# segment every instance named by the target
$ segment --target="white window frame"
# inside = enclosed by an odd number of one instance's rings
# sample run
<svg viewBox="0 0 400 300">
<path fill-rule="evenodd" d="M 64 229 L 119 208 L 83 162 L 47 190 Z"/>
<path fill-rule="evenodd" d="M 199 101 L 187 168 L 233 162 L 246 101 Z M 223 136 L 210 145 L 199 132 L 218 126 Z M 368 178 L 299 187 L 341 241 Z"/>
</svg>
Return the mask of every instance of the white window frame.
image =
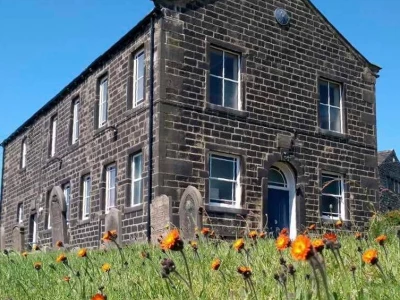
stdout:
<svg viewBox="0 0 400 300">
<path fill-rule="evenodd" d="M 90 211 L 91 191 L 91 176 L 89 175 L 87 175 L 83 177 L 83 185 L 82 194 L 83 192 L 82 199 L 82 220 L 86 220 L 89 219 L 90 215 Z"/>
<path fill-rule="evenodd" d="M 100 128 L 104 126 L 107 123 L 108 119 L 108 77 L 105 77 L 100 80 L 99 85 L 99 102 L 98 123 L 98 127 Z M 104 90 L 104 86 L 107 85 L 107 91 L 105 94 Z"/>
<path fill-rule="evenodd" d="M 321 98 L 319 98 L 319 105 L 323 106 L 328 107 L 328 119 L 329 129 L 320 127 L 322 128 L 320 129 L 328 130 L 334 132 L 343 133 L 343 88 L 342 84 L 339 83 L 334 81 L 328 80 L 323 78 L 319 80 L 319 90 L 322 82 L 328 83 L 327 84 L 328 88 L 328 99 L 327 104 L 325 104 L 321 102 Z M 335 84 L 333 85 L 339 86 L 340 100 L 340 106 L 335 106 L 330 104 L 330 84 Z M 331 108 L 339 109 L 340 113 L 340 131 L 338 131 L 331 129 L 331 121 L 330 123 L 331 117 Z M 320 123 L 320 120 L 317 121 Z M 321 95 L 318 96 L 321 97 Z"/>
<path fill-rule="evenodd" d="M 72 144 L 74 144 L 78 141 L 79 137 L 79 115 L 80 101 L 79 99 L 75 99 L 73 103 L 73 111 L 72 130 Z"/>
<path fill-rule="evenodd" d="M 106 178 L 105 203 L 105 207 L 106 213 L 108 213 L 112 207 L 116 207 L 117 198 L 116 189 L 117 170 L 115 164 L 113 164 L 106 167 Z M 111 177 L 110 179 L 111 170 L 115 170 L 115 173 L 114 186 L 110 186 L 111 184 Z M 110 197 L 112 191 L 114 194 L 114 198 L 115 202 L 114 205 L 111 205 L 110 201 Z"/>
<path fill-rule="evenodd" d="M 144 78 L 145 72 L 144 51 L 143 49 L 138 51 L 135 55 L 133 59 L 133 98 L 132 96 L 133 101 L 132 106 L 135 107 L 144 102 L 145 88 L 145 76 Z M 138 83 L 142 78 L 143 80 L 143 97 L 140 99 L 137 98 Z M 143 75 L 140 77 L 138 77 L 139 66 L 138 65 L 138 60 L 142 55 L 143 57 Z"/>
<path fill-rule="evenodd" d="M 331 178 L 331 180 L 338 179 L 340 179 L 340 183 L 341 193 L 336 195 L 334 194 L 324 193 L 322 189 L 321 192 L 321 203 L 322 201 L 322 196 L 328 196 L 338 198 L 338 205 L 339 205 L 338 209 L 339 211 L 338 216 L 327 215 L 323 215 L 322 209 L 321 212 L 321 218 L 325 219 L 336 220 L 345 220 L 345 208 L 346 210 L 345 201 L 344 180 L 344 176 L 341 174 L 330 172 L 325 172 L 325 171 L 321 173 L 321 182 L 323 181 L 322 178 L 325 177 Z"/>
<path fill-rule="evenodd" d="M 35 245 L 37 242 L 37 215 L 34 215 L 33 220 L 33 224 L 32 241 L 32 245 Z"/>
<path fill-rule="evenodd" d="M 66 206 L 66 218 L 67 224 L 70 220 L 70 216 L 71 196 L 71 185 L 70 183 L 66 183 L 63 187 L 63 192 L 65 200 Z"/>
<path fill-rule="evenodd" d="M 211 55 L 211 51 L 214 50 L 221 51 L 223 55 L 222 58 L 223 69 L 222 76 L 212 75 L 211 72 L 211 67 L 209 70 L 210 74 L 209 72 L 210 77 L 212 77 L 222 79 L 222 104 L 221 106 L 225 107 L 225 81 L 229 81 L 232 82 L 237 83 L 238 87 L 238 93 L 237 102 L 238 106 L 237 110 L 242 110 L 241 89 L 241 55 L 232 51 L 227 50 L 223 48 L 212 46 L 210 50 L 210 57 Z M 228 53 L 237 56 L 238 70 L 238 79 L 237 81 L 227 78 L 225 78 L 225 53 Z M 211 89 L 211 85 L 210 87 L 210 93 L 214 92 Z M 232 107 L 227 107 L 230 108 Z"/>
<path fill-rule="evenodd" d="M 210 174 L 209 179 L 211 179 L 228 182 L 236 184 L 235 185 L 234 191 L 232 190 L 233 203 L 231 204 L 218 203 L 212 202 L 211 195 L 211 181 L 209 184 L 209 204 L 215 206 L 224 207 L 228 207 L 241 208 L 241 197 L 242 189 L 240 184 L 241 180 L 240 157 L 233 155 L 222 153 L 211 152 L 209 155 L 209 162 Z M 223 158 L 231 158 L 235 159 L 236 165 L 233 171 L 237 173 L 232 175 L 236 177 L 236 180 L 231 180 L 223 178 L 212 177 L 212 162 L 213 156 L 218 156 L 217 160 L 218 159 L 223 160 Z M 230 162 L 230 160 L 226 160 Z"/>
<path fill-rule="evenodd" d="M 18 203 L 17 208 L 17 212 L 18 224 L 22 224 L 23 222 L 23 203 Z"/>
<path fill-rule="evenodd" d="M 51 146 L 50 152 L 50 156 L 53 157 L 55 156 L 56 150 L 56 146 L 57 128 L 57 116 L 56 116 L 52 118 L 51 123 L 51 143 L 50 148 Z"/>
<path fill-rule="evenodd" d="M 21 167 L 22 169 L 26 167 L 27 150 L 26 138 L 25 140 L 24 138 L 22 145 L 22 151 L 21 156 L 22 154 L 21 163 Z"/>
<path fill-rule="evenodd" d="M 138 178 L 135 178 L 135 158 L 140 156 L 141 158 L 140 162 L 141 166 L 141 171 L 142 171 L 143 163 L 143 156 L 142 152 L 136 154 L 131 157 L 131 189 L 130 206 L 132 207 L 140 205 L 143 203 L 143 199 L 142 174 L 143 173 L 141 172 Z M 139 203 L 134 203 L 135 188 L 135 184 L 136 182 L 140 182 L 140 186 L 141 192 L 140 190 L 141 198 L 139 199 Z"/>
</svg>

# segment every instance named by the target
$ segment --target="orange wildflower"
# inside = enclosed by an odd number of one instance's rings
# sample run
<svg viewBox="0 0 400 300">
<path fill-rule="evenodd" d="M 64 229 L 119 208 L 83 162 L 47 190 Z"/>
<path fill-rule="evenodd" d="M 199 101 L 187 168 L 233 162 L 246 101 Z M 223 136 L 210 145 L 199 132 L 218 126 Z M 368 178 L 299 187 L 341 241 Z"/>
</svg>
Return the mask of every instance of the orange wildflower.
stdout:
<svg viewBox="0 0 400 300">
<path fill-rule="evenodd" d="M 387 236 L 385 235 L 381 235 L 379 236 L 375 239 L 378 244 L 379 242 L 379 245 L 383 246 L 386 240 L 387 240 Z"/>
<path fill-rule="evenodd" d="M 327 240 L 332 242 L 336 242 L 337 241 L 337 237 L 335 233 L 331 232 L 328 232 L 324 234 L 323 238 Z"/>
<path fill-rule="evenodd" d="M 56 262 L 59 262 L 57 263 L 61 262 L 65 262 L 67 261 L 67 257 L 63 254 L 61 254 L 56 258 Z"/>
<path fill-rule="evenodd" d="M 343 222 L 340 220 L 339 220 L 335 223 L 335 227 L 337 228 L 341 228 L 343 226 Z"/>
<path fill-rule="evenodd" d="M 33 245 L 32 249 L 35 251 L 39 251 L 40 249 L 39 245 L 35 244 L 36 245 Z"/>
<path fill-rule="evenodd" d="M 206 228 L 202 228 L 201 232 L 204 236 L 208 236 L 211 232 L 211 229 L 209 228 L 204 227 Z"/>
<path fill-rule="evenodd" d="M 109 272 L 111 268 L 111 265 L 107 263 L 106 263 L 101 266 L 103 267 L 101 267 L 103 272 Z"/>
<path fill-rule="evenodd" d="M 356 232 L 355 235 L 356 240 L 360 240 L 362 238 L 362 234 L 360 232 Z"/>
<path fill-rule="evenodd" d="M 283 251 L 284 250 L 290 246 L 290 239 L 287 235 L 281 234 L 280 234 L 276 240 L 276 244 L 275 242 L 276 247 L 279 251 Z"/>
<path fill-rule="evenodd" d="M 142 251 L 140 254 L 141 258 L 144 259 L 151 257 L 150 256 L 148 252 Z"/>
<path fill-rule="evenodd" d="M 102 240 L 107 242 L 111 241 L 115 241 L 117 238 L 118 237 L 117 232 L 116 230 L 112 230 L 110 231 L 106 231 L 108 232 L 104 233 Z"/>
<path fill-rule="evenodd" d="M 34 267 L 37 271 L 41 270 L 42 266 L 42 263 L 40 262 L 36 262 L 34 263 Z"/>
<path fill-rule="evenodd" d="M 241 266 L 239 267 L 238 267 L 237 271 L 240 275 L 241 273 L 245 279 L 247 279 L 252 275 L 252 271 L 249 267 Z"/>
<path fill-rule="evenodd" d="M 196 251 L 198 250 L 198 243 L 195 241 L 190 241 L 189 243 L 193 250 Z"/>
<path fill-rule="evenodd" d="M 63 242 L 61 241 L 57 241 L 56 244 L 57 247 L 59 248 L 63 247 Z"/>
<path fill-rule="evenodd" d="M 242 238 L 237 240 L 236 240 L 233 245 L 233 248 L 237 251 L 239 252 L 244 248 L 245 244 L 243 239 Z"/>
<path fill-rule="evenodd" d="M 316 229 L 316 224 L 310 224 L 312 225 L 308 226 L 308 230 L 311 230 L 309 231 L 314 230 Z"/>
<path fill-rule="evenodd" d="M 26 258 L 28 255 L 28 253 L 26 252 L 24 252 L 20 254 L 22 255 L 22 256 Z"/>
<path fill-rule="evenodd" d="M 212 269 L 216 271 L 220 268 L 221 263 L 220 259 L 217 258 L 213 260 L 211 266 Z"/>
<path fill-rule="evenodd" d="M 83 248 L 79 250 L 77 254 L 78 256 L 79 257 L 83 257 L 81 258 L 87 257 L 87 249 L 85 248 Z"/>
<path fill-rule="evenodd" d="M 173 230 L 169 232 L 167 236 L 162 240 L 161 244 L 161 248 L 164 250 L 166 250 L 179 251 L 183 249 L 183 242 L 180 237 L 179 232 L 177 229 L 173 229 Z"/>
<path fill-rule="evenodd" d="M 266 237 L 266 233 L 265 232 L 261 232 L 259 235 L 259 238 L 263 238 L 262 239 Z"/>
<path fill-rule="evenodd" d="M 98 294 L 96 294 L 93 296 L 92 296 L 91 300 L 107 300 L 107 296 L 102 294 L 96 293 Z"/>
<path fill-rule="evenodd" d="M 324 250 L 325 245 L 324 241 L 321 239 L 316 239 L 318 240 L 314 240 L 312 243 L 313 248 L 318 252 L 322 252 L 323 248 Z"/>
<path fill-rule="evenodd" d="M 256 239 L 258 235 L 257 231 L 252 231 L 250 232 L 249 233 L 249 237 L 253 239 Z"/>
<path fill-rule="evenodd" d="M 364 262 L 372 265 L 376 264 L 378 261 L 378 251 L 374 249 L 370 249 L 366 251 L 363 254 L 362 258 Z"/>
<path fill-rule="evenodd" d="M 313 255 L 313 251 L 311 242 L 309 238 L 307 236 L 303 235 L 299 235 L 292 243 L 291 249 L 291 253 L 292 257 L 296 260 L 306 260 L 311 256 Z"/>
<path fill-rule="evenodd" d="M 62 279 L 66 282 L 69 282 L 71 278 L 68 276 L 66 276 Z"/>
<path fill-rule="evenodd" d="M 281 235 L 288 235 L 289 232 L 287 228 L 283 228 L 280 232 Z"/>
</svg>

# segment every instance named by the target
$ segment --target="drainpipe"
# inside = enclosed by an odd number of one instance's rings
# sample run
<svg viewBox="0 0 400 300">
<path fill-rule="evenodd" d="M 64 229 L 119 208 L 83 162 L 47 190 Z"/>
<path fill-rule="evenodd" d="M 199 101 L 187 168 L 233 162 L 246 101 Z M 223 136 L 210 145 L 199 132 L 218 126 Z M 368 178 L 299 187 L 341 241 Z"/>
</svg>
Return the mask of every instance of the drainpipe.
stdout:
<svg viewBox="0 0 400 300">
<path fill-rule="evenodd" d="M 153 169 L 152 165 L 153 155 L 153 126 L 154 110 L 153 106 L 154 102 L 154 43 L 154 21 L 155 17 L 154 14 L 151 18 L 150 31 L 150 83 L 149 106 L 149 112 L 148 135 L 148 193 L 147 197 L 148 201 L 147 210 L 147 238 L 148 242 L 151 242 L 151 215 L 152 189 L 152 177 Z"/>
<path fill-rule="evenodd" d="M 2 164 L 1 177 L 1 181 L 0 198 L 0 225 L 2 225 L 2 209 L 3 199 L 4 181 L 4 171 L 5 153 L 5 145 L 1 144 L 0 146 L 3 148 L 2 159 Z M 5 246 L 3 245 L 2 245 L 3 247 Z"/>
</svg>

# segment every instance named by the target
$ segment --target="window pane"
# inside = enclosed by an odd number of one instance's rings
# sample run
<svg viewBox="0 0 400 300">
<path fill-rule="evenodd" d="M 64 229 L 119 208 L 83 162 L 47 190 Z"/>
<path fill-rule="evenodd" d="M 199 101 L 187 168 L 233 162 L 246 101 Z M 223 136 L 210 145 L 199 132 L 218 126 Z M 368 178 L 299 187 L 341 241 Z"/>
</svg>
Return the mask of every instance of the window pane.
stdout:
<svg viewBox="0 0 400 300">
<path fill-rule="evenodd" d="M 328 86 L 327 82 L 323 81 L 321 81 L 319 87 L 320 99 L 320 103 L 327 104 L 328 104 Z"/>
<path fill-rule="evenodd" d="M 322 196 L 321 210 L 323 215 L 326 215 L 339 216 L 339 203 L 338 198 L 329 196 Z"/>
<path fill-rule="evenodd" d="M 134 160 L 134 179 L 137 179 L 142 177 L 142 155 L 138 155 L 133 158 Z"/>
<path fill-rule="evenodd" d="M 228 160 L 223 160 L 213 157 L 212 156 L 211 162 L 211 166 L 210 171 L 211 169 L 211 177 L 218 178 L 222 178 L 230 180 L 235 180 L 236 178 L 236 174 L 234 173 L 235 169 L 235 161 L 228 158 Z"/>
<path fill-rule="evenodd" d="M 141 186 L 142 181 L 140 180 L 135 182 L 134 183 L 134 189 L 133 200 L 133 204 L 139 204 L 143 201 L 140 200 L 142 199 Z"/>
<path fill-rule="evenodd" d="M 329 84 L 330 96 L 330 105 L 331 105 L 335 106 L 340 107 L 340 86 L 337 84 L 331 83 Z"/>
<path fill-rule="evenodd" d="M 227 53 L 225 51 L 225 73 L 224 78 L 227 78 L 238 81 L 238 56 L 233 54 Z"/>
<path fill-rule="evenodd" d="M 222 105 L 222 79 L 211 76 L 210 77 L 210 102 L 213 104 Z"/>
<path fill-rule="evenodd" d="M 340 110 L 339 108 L 331 107 L 330 110 L 330 130 L 338 132 L 341 132 L 341 119 Z"/>
<path fill-rule="evenodd" d="M 223 75 L 223 52 L 215 49 L 211 49 L 210 58 L 210 74 L 222 77 Z"/>
<path fill-rule="evenodd" d="M 231 200 L 232 202 L 234 199 L 234 193 L 235 183 L 230 182 L 226 182 L 213 179 L 210 179 L 210 199 L 218 200 L 219 199 Z"/>
<path fill-rule="evenodd" d="M 91 189 L 91 183 L 90 178 L 87 178 L 86 181 L 86 188 L 85 186 L 86 190 L 86 195 L 84 196 L 89 197 L 90 197 Z"/>
<path fill-rule="evenodd" d="M 136 101 L 137 103 L 144 99 L 144 79 L 143 77 L 139 79 L 136 84 L 137 84 L 136 95 Z"/>
<path fill-rule="evenodd" d="M 109 171 L 110 173 L 110 188 L 111 188 L 115 187 L 115 167 L 111 167 Z"/>
<path fill-rule="evenodd" d="M 109 193 L 109 207 L 115 207 L 115 190 L 114 188 L 110 190 Z"/>
<path fill-rule="evenodd" d="M 268 179 L 268 183 L 269 185 L 272 184 L 272 185 L 285 187 L 286 185 L 285 179 L 279 171 L 275 169 L 271 168 L 269 171 Z"/>
<path fill-rule="evenodd" d="M 341 195 L 341 179 L 338 177 L 333 177 L 335 176 L 330 177 L 326 176 L 323 176 L 322 179 L 322 186 L 325 187 L 322 191 L 322 193 L 327 194 Z"/>
<path fill-rule="evenodd" d="M 144 76 L 144 53 L 141 53 L 137 58 L 137 77 L 139 78 Z"/>
<path fill-rule="evenodd" d="M 224 106 L 236 109 L 238 108 L 238 85 L 237 83 L 225 80 L 225 97 Z"/>
<path fill-rule="evenodd" d="M 323 129 L 329 129 L 329 121 L 328 106 L 322 105 L 320 103 L 319 107 L 319 111 L 320 127 Z"/>
</svg>

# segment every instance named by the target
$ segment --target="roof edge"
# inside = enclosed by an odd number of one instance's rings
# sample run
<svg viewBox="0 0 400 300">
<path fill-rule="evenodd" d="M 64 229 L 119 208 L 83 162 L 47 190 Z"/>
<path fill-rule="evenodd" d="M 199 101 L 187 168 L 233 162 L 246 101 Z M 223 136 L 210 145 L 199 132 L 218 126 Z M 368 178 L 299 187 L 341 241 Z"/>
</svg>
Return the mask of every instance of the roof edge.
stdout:
<svg viewBox="0 0 400 300">
<path fill-rule="evenodd" d="M 343 43 L 349 47 L 352 52 L 368 66 L 368 67 L 374 74 L 377 78 L 379 72 L 382 68 L 379 66 L 370 62 L 357 48 L 353 46 L 351 42 L 341 34 L 339 30 L 333 25 L 317 7 L 313 4 L 311 0 L 302 0 L 309 8 L 313 10 L 331 27 L 334 32 Z"/>
<path fill-rule="evenodd" d="M 45 104 L 37 111 L 26 121 L 5 139 L 0 143 L 0 146 L 4 148 L 8 144 L 18 135 L 30 126 L 36 119 L 54 106 L 63 99 L 65 95 L 75 88 L 80 84 L 89 76 L 93 74 L 104 62 L 109 60 L 113 54 L 126 44 L 131 38 L 134 35 L 144 26 L 145 26 L 149 23 L 152 16 L 156 15 L 160 12 L 160 8 L 155 7 L 130 30 L 107 50 L 103 54 L 98 57 L 82 72 L 76 77 L 57 94 Z"/>
</svg>

